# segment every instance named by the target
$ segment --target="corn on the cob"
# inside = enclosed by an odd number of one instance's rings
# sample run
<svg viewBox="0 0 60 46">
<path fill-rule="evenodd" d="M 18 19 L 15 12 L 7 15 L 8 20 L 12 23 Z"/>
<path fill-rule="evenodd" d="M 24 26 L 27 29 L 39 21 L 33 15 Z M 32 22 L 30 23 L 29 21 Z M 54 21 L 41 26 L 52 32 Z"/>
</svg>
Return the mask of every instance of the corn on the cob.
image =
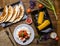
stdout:
<svg viewBox="0 0 60 46">
<path fill-rule="evenodd" d="M 37 27 L 40 31 L 41 30 L 48 26 L 50 23 L 50 21 L 49 20 L 45 20 L 42 24 Z"/>
<path fill-rule="evenodd" d="M 42 24 L 42 23 L 44 19 L 44 12 L 39 12 L 38 20 L 38 24 Z"/>
</svg>

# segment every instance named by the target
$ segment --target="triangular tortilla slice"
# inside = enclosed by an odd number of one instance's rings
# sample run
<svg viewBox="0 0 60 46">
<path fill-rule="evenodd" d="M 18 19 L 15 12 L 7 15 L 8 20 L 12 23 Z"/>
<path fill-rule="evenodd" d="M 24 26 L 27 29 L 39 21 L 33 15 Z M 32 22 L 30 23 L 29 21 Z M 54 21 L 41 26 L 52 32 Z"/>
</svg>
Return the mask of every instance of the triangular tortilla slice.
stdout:
<svg viewBox="0 0 60 46">
<path fill-rule="evenodd" d="M 11 19 L 10 18 L 9 22 L 13 22 L 17 16 L 18 11 L 18 7 L 17 4 L 14 8 L 13 15 Z"/>
<path fill-rule="evenodd" d="M 21 20 L 21 19 L 24 15 L 24 9 L 23 5 L 19 4 L 19 7 L 20 11 L 19 15 L 15 20 L 13 23 L 15 23 Z"/>
<path fill-rule="evenodd" d="M 0 23 L 6 22 L 5 21 L 7 17 L 8 12 L 8 8 L 9 7 L 5 6 L 3 11 L 1 15 L 0 16 Z"/>
<path fill-rule="evenodd" d="M 5 22 L 7 22 L 12 18 L 13 14 L 13 7 L 11 6 L 9 6 L 8 11 L 8 16 Z"/>
<path fill-rule="evenodd" d="M 20 7 L 18 5 L 18 11 L 15 19 L 19 16 L 20 12 L 20 8 L 19 10 Z M 14 19 L 13 23 L 15 21 Z"/>
</svg>

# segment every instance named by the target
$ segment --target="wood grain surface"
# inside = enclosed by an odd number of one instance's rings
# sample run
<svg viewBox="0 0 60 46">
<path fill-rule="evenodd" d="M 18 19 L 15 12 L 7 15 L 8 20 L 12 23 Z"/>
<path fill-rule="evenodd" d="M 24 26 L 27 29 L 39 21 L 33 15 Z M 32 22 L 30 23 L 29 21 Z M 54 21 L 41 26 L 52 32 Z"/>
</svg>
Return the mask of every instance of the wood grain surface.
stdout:
<svg viewBox="0 0 60 46">
<path fill-rule="evenodd" d="M 6 33 L 7 32 L 1 31 L 0 32 L 0 46 L 13 46 L 13 45 L 8 36 Z M 2 34 L 3 34 L 3 35 L 2 36 Z"/>
<path fill-rule="evenodd" d="M 59 38 L 60 38 L 60 0 L 53 0 L 53 1 L 55 5 L 58 18 L 58 21 L 56 21 L 55 17 L 53 13 L 53 11 L 52 13 L 49 9 L 48 11 L 52 22 L 54 27 L 54 29 L 57 33 Z M 25 1 L 27 0 L 22 0 L 22 2 L 23 2 L 26 9 L 29 8 L 30 4 L 29 6 L 29 2 L 30 0 Z M 35 46 L 33 45 L 37 46 L 45 46 L 44 44 L 40 45 L 37 45 L 33 44 L 30 46 Z M 38 9 L 38 4 L 40 3 L 36 2 L 37 3 L 35 9 Z M 58 44 L 57 46 L 60 46 L 60 41 L 59 39 Z M 13 26 L 12 28 L 14 28 Z M 45 45 L 47 46 L 49 45 Z M 15 26 L 15 25 L 14 24 L 14 26 Z"/>
<path fill-rule="evenodd" d="M 50 16 L 51 20 L 53 24 L 54 30 L 55 31 L 57 32 L 59 39 L 60 37 L 60 0 L 53 0 L 53 1 L 55 5 L 58 18 L 58 20 L 57 22 L 53 13 L 52 11 L 51 13 L 51 11 L 47 9 Z M 27 46 L 60 46 L 60 38 L 58 41 L 58 45 L 55 44 L 53 40 L 48 40 L 49 42 L 42 43 L 37 45 L 35 41 L 35 38 L 34 41 L 29 45 Z M 17 23 L 10 26 L 9 27 L 12 34 L 13 34 L 14 28 L 18 25 L 22 23 L 26 23 L 23 21 L 18 23 Z M 29 0 L 22 0 L 22 2 L 23 2 L 26 9 L 29 8 Z M 31 24 L 31 25 L 33 28 L 36 34 L 34 35 L 38 35 L 35 28 L 34 23 Z M 32 10 L 37 9 L 38 9 L 38 4 L 40 3 L 36 2 L 37 3 L 35 8 Z M 18 43 L 17 46 L 20 46 Z M 2 29 L 1 27 L 0 30 Z M 5 27 L 5 29 L 6 29 L 6 28 Z"/>
<path fill-rule="evenodd" d="M 42 41 L 39 43 L 38 44 L 35 37 L 33 41 L 31 44 L 27 45 L 28 46 L 50 46 L 52 43 L 52 46 L 55 46 L 56 42 L 55 40 L 50 39 L 46 41 Z M 10 30 L 13 36 L 14 29 L 17 28 L 15 27 L 21 24 L 26 24 L 25 20 L 23 21 L 21 21 L 17 23 L 10 26 L 9 27 Z M 37 30 L 36 29 L 34 25 L 34 24 L 33 22 L 30 26 L 34 29 L 35 35 L 36 36 L 38 36 Z M 22 45 L 19 45 L 17 42 L 17 46 L 20 46 Z M 30 14 L 29 17 L 31 17 L 32 18 Z M 55 41 L 55 42 L 54 43 L 54 41 Z"/>
</svg>

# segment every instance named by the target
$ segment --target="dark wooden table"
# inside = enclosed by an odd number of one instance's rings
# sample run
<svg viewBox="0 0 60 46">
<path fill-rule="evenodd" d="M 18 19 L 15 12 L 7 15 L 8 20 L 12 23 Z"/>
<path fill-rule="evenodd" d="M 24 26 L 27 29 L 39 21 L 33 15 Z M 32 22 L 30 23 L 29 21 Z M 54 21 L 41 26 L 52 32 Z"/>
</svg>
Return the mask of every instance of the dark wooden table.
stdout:
<svg viewBox="0 0 60 46">
<path fill-rule="evenodd" d="M 52 22 L 54 27 L 54 30 L 57 32 L 58 36 L 60 38 L 60 6 L 59 3 L 60 5 L 60 0 L 53 0 L 55 4 L 57 14 L 59 19 L 57 20 L 59 21 L 56 21 L 53 13 L 49 10 L 48 11 Z M 34 40 L 31 44 L 27 45 L 30 46 L 55 46 L 54 41 L 52 40 L 45 41 L 40 43 L 42 44 L 36 44 L 35 39 Z M 21 21 L 21 22 L 14 24 L 8 27 L 10 30 L 13 35 L 14 28 L 18 25 L 22 23 L 25 23 L 25 21 Z M 25 1 L 27 0 L 22 0 L 22 2 L 23 2 L 26 9 L 29 8 L 29 0 Z M 38 35 L 34 25 L 34 23 L 31 24 L 31 26 L 33 27 L 36 37 Z M 36 2 L 37 3 L 35 8 L 32 10 L 37 9 L 38 9 L 38 4 L 40 3 Z M 58 43 L 58 45 L 56 46 L 60 46 L 60 39 L 59 38 L 59 40 Z M 16 45 L 21 46 L 19 44 Z M 30 15 L 30 17 L 31 17 L 31 16 Z M 5 29 L 6 29 L 6 28 L 5 27 Z"/>
</svg>

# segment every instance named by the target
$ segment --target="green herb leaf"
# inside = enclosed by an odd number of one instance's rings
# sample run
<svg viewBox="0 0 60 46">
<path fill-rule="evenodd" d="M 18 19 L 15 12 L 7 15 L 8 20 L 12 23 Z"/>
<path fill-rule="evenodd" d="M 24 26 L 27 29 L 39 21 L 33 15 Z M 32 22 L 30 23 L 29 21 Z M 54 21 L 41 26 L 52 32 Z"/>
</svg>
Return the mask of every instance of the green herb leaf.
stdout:
<svg viewBox="0 0 60 46">
<path fill-rule="evenodd" d="M 22 33 L 21 35 L 23 38 L 24 34 L 24 33 Z"/>
</svg>

